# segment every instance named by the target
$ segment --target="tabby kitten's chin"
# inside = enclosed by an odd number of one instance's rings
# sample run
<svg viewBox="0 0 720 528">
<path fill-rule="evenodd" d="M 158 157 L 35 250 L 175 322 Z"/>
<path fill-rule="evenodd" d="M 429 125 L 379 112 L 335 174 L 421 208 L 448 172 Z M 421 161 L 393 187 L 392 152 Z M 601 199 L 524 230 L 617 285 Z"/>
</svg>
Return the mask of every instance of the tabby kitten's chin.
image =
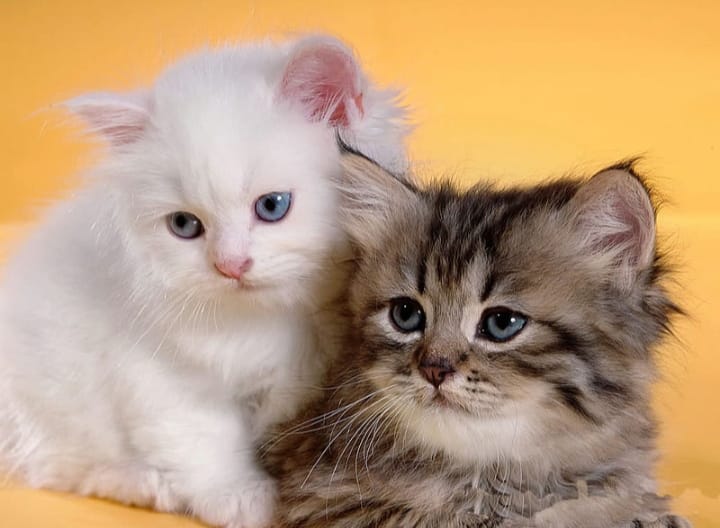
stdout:
<svg viewBox="0 0 720 528">
<path fill-rule="evenodd" d="M 347 300 L 350 319 L 347 342 L 326 383 L 324 396 L 269 441 L 263 457 L 270 472 L 280 480 L 280 526 L 315 528 L 652 528 L 689 526 L 685 520 L 670 513 L 668 499 L 658 495 L 654 475 L 656 426 L 650 404 L 650 388 L 655 376 L 654 350 L 669 330 L 671 316 L 680 311 L 668 296 L 664 283 L 667 271 L 655 245 L 655 212 L 647 190 L 629 162 L 603 171 L 586 181 L 568 179 L 524 190 L 497 191 L 481 185 L 464 192 L 444 183 L 420 188 L 396 179 L 364 157 L 347 154 L 344 215 L 357 255 Z"/>
</svg>

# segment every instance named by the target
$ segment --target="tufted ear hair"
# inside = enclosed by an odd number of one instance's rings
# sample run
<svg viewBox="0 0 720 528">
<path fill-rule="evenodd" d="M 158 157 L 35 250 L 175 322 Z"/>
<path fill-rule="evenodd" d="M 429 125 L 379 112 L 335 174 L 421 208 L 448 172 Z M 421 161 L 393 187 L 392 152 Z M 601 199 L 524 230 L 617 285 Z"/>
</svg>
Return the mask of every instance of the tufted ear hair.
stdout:
<svg viewBox="0 0 720 528">
<path fill-rule="evenodd" d="M 89 93 L 66 101 L 63 105 L 86 123 L 89 132 L 98 135 L 113 146 L 118 146 L 133 143 L 143 135 L 150 120 L 150 93 L 143 91 L 124 94 L 108 92 Z"/>
<path fill-rule="evenodd" d="M 280 97 L 302 106 L 307 117 L 312 121 L 324 121 L 332 126 L 345 127 L 363 116 L 363 78 L 357 62 L 352 52 L 339 40 L 329 37 L 308 37 L 296 44 L 285 68 L 280 86 Z"/>
<path fill-rule="evenodd" d="M 571 201 L 575 211 L 576 225 L 584 250 L 600 257 L 605 257 L 620 267 L 625 278 L 652 265 L 655 257 L 655 211 L 648 189 L 632 169 L 632 164 L 628 163 L 609 168 L 598 173 L 582 186 Z"/>
<path fill-rule="evenodd" d="M 376 249 L 378 244 L 399 212 L 397 211 L 419 206 L 419 198 L 415 186 L 407 180 L 399 178 L 386 170 L 369 158 L 345 146 L 342 158 L 343 172 L 339 186 L 341 201 L 341 217 L 343 226 L 355 244 L 365 249 Z"/>
</svg>

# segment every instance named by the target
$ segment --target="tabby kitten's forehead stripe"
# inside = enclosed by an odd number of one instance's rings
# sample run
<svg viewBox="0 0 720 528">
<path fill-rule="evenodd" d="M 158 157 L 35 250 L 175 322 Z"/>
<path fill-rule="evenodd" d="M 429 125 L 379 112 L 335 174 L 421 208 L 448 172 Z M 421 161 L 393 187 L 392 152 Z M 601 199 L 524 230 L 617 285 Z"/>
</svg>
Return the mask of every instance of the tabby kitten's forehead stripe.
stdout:
<svg viewBox="0 0 720 528">
<path fill-rule="evenodd" d="M 686 520 L 668 513 L 668 500 L 657 495 L 654 477 L 656 425 L 650 408 L 650 384 L 655 379 L 654 350 L 669 328 L 672 315 L 678 312 L 663 286 L 667 272 L 655 247 L 654 209 L 646 188 L 629 162 L 617 165 L 587 180 L 569 179 L 525 189 L 498 190 L 480 185 L 463 192 L 446 183 L 417 186 L 399 181 L 366 159 L 347 155 L 341 190 L 344 196 L 344 222 L 358 253 L 348 301 L 350 317 L 345 353 L 327 382 L 331 388 L 263 455 L 270 470 L 280 479 L 283 509 L 279 517 L 283 527 L 550 528 L 688 527 Z"/>
<path fill-rule="evenodd" d="M 478 255 L 478 248 L 483 248 L 486 258 L 492 261 L 502 244 L 502 238 L 507 235 L 513 224 L 535 210 L 544 208 L 550 210 L 561 207 L 570 199 L 577 189 L 576 182 L 557 182 L 537 188 L 531 193 L 516 190 L 493 193 L 487 186 L 478 186 L 462 194 L 446 183 L 424 192 L 424 200 L 429 203 L 432 214 L 426 221 L 426 234 L 429 241 L 421 258 L 426 261 L 431 258 L 434 262 L 438 280 L 447 286 L 460 282 L 467 268 Z M 494 282 L 493 271 L 491 266 L 487 271 L 488 279 L 481 297 L 486 299 Z M 427 274 L 427 264 L 421 264 L 419 268 Z M 426 284 L 426 275 L 418 279 L 420 284 Z"/>
</svg>

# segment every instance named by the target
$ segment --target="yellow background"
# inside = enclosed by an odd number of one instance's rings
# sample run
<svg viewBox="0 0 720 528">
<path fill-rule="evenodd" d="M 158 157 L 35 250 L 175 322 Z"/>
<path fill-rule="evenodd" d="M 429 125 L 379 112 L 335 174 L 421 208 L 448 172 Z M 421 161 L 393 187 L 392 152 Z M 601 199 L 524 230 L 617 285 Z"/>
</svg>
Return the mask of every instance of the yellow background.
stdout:
<svg viewBox="0 0 720 528">
<path fill-rule="evenodd" d="M 91 149 L 50 105 L 71 96 L 96 89 L 126 89 L 150 83 L 163 65 L 199 45 L 316 30 L 333 32 L 353 44 L 377 81 L 404 86 L 417 128 L 410 141 L 414 159 L 470 180 L 480 178 L 529 182 L 573 170 L 589 172 L 627 156 L 644 154 L 644 170 L 668 201 L 660 217 L 660 230 L 680 266 L 678 296 L 691 315 L 678 325 L 679 339 L 663 349 L 665 381 L 658 390 L 657 407 L 663 420 L 661 478 L 664 489 L 676 496 L 677 509 L 690 515 L 699 527 L 720 527 L 720 421 L 720 358 L 714 348 L 720 340 L 720 281 L 716 276 L 720 254 L 720 7 L 719 1 L 509 1 L 505 2 L 335 1 L 200 1 L 172 0 L 73 1 L 1 0 L 0 9 L 0 244 L 18 240 L 39 206 L 76 181 L 75 173 L 92 161 Z M 191 527 L 194 523 L 94 500 L 8 487 L 0 490 L 0 526 L 9 528 L 60 527 Z"/>
</svg>

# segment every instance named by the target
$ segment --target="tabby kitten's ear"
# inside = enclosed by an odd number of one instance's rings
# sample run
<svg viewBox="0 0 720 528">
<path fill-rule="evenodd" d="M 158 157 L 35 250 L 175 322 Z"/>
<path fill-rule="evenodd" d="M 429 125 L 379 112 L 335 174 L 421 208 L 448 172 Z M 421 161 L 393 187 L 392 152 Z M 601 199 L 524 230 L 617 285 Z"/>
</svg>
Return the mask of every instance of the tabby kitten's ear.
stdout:
<svg viewBox="0 0 720 528">
<path fill-rule="evenodd" d="M 637 272 L 652 265 L 655 255 L 655 211 L 648 190 L 630 166 L 622 165 L 604 170 L 598 173 L 583 185 L 571 201 L 576 223 L 576 228 L 580 234 L 582 247 L 594 256 L 609 264 L 617 267 L 619 272 L 618 278 L 622 286 L 629 286 Z"/>
<path fill-rule="evenodd" d="M 347 149 L 342 156 L 343 175 L 339 186 L 341 197 L 341 217 L 345 228 L 354 243 L 366 250 L 376 249 L 380 242 L 388 232 L 391 219 L 401 217 L 397 210 L 410 209 L 420 206 L 420 201 L 412 183 L 387 171 L 369 158 Z"/>
</svg>

